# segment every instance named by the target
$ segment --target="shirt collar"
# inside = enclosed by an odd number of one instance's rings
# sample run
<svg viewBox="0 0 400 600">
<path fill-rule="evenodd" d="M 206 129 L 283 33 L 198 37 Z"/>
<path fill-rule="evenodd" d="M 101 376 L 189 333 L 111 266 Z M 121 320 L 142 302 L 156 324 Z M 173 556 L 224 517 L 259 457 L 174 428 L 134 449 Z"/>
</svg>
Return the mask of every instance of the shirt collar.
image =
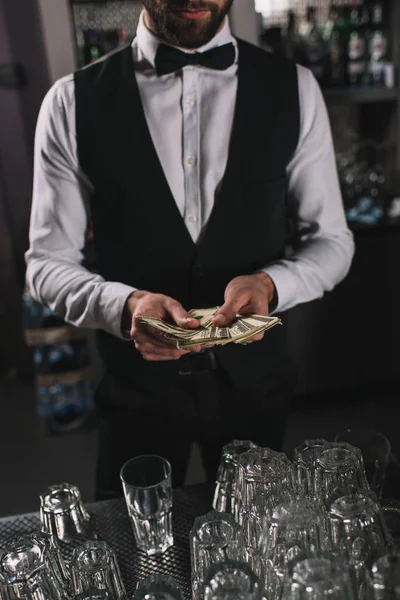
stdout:
<svg viewBox="0 0 400 600">
<path fill-rule="evenodd" d="M 161 40 L 147 28 L 144 22 L 144 14 L 142 10 L 137 29 L 136 37 L 133 41 L 134 57 L 136 63 L 140 63 L 148 67 L 155 68 L 155 58 L 158 48 L 161 43 L 166 43 Z M 233 43 L 236 49 L 236 63 L 238 54 L 237 47 L 237 43 L 231 32 L 228 18 L 227 17 L 222 28 L 210 42 L 195 51 L 200 52 L 204 52 L 213 48 L 221 46 L 228 43 Z M 181 47 L 177 49 L 185 52 Z M 194 52 L 192 51 L 185 51 L 188 52 Z"/>
</svg>

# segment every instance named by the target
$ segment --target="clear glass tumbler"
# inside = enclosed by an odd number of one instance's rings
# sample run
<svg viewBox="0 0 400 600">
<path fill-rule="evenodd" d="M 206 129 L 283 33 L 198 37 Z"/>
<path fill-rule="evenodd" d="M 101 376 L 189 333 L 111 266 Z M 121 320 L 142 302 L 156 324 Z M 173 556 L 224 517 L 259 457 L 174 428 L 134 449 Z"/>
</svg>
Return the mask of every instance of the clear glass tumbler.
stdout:
<svg viewBox="0 0 400 600">
<path fill-rule="evenodd" d="M 48 533 L 40 532 L 16 538 L 6 543 L 0 551 L 0 599 L 5 600 L 13 600 L 20 598 L 27 600 L 68 600 L 68 575 L 66 566 L 57 547 Z"/>
<path fill-rule="evenodd" d="M 213 505 L 214 509 L 221 512 L 234 512 L 235 486 L 235 476 L 238 459 L 241 455 L 251 449 L 255 449 L 259 446 L 248 440 L 235 440 L 223 447 L 220 463 L 217 476 Z"/>
<path fill-rule="evenodd" d="M 362 454 L 368 482 L 371 490 L 375 493 L 379 500 L 382 498 L 383 490 L 385 482 L 387 469 L 391 452 L 391 446 L 389 440 L 382 433 L 372 430 L 349 429 L 338 433 L 335 437 L 335 441 L 340 442 L 346 442 L 360 449 Z"/>
<path fill-rule="evenodd" d="M 344 564 L 339 560 L 334 558 L 318 557 L 313 557 L 305 559 L 293 564 L 289 570 L 284 585 L 284 590 L 282 596 L 282 600 L 328 600 L 356 600 L 356 596 L 349 572 Z"/>
<path fill-rule="evenodd" d="M 173 545 L 172 516 L 172 498 L 171 465 L 166 459 L 155 455 L 143 455 L 132 459 L 123 465 L 120 475 L 124 491 L 126 502 L 136 541 L 137 547 L 149 555 L 162 554 Z"/>
<path fill-rule="evenodd" d="M 297 497 L 275 507 L 272 511 L 263 533 L 261 545 L 261 552 L 267 564 L 265 584 L 268 597 L 280 597 L 283 584 L 289 564 L 304 556 L 310 557 L 319 555 L 324 551 L 330 550 L 330 545 L 328 535 L 327 515 L 321 504 L 313 500 L 302 497 Z"/>
<path fill-rule="evenodd" d="M 208 571 L 213 564 L 224 562 L 229 559 L 233 560 L 237 560 L 239 556 L 239 546 L 240 542 L 239 527 L 232 514 L 212 511 L 195 519 L 194 525 L 190 533 L 190 545 L 191 557 L 193 597 L 197 599 L 202 598 L 203 592 L 204 579 Z"/>
<path fill-rule="evenodd" d="M 371 570 L 371 576 L 370 585 L 371 593 L 370 595 L 372 600 L 400 600 L 400 554 L 387 554 L 382 556 L 373 563 Z"/>
<path fill-rule="evenodd" d="M 42 530 L 63 541 L 70 541 L 81 536 L 94 539 L 97 537 L 93 527 L 91 519 L 82 501 L 80 491 L 76 486 L 65 483 L 49 487 L 44 494 L 40 496 L 40 515 L 42 526 Z"/>
<path fill-rule="evenodd" d="M 183 593 L 181 589 L 173 578 L 169 576 L 158 574 L 152 574 L 139 581 L 138 583 L 132 600 L 183 600 Z"/>
<path fill-rule="evenodd" d="M 385 552 L 391 543 L 391 539 L 387 528 L 381 507 L 368 492 L 360 491 L 340 498 L 334 501 L 329 510 L 329 524 L 333 546 L 338 552 L 356 566 L 369 563 L 374 557 L 378 557 Z"/>
<path fill-rule="evenodd" d="M 236 561 L 226 561 L 223 563 L 218 563 L 213 565 L 209 570 L 204 581 L 204 600 L 261 600 L 262 596 L 262 589 L 257 578 L 247 563 Z"/>
<path fill-rule="evenodd" d="M 357 448 L 349 444 L 336 442 L 326 444 L 316 462 L 315 480 L 316 494 L 328 506 L 337 498 L 351 493 L 358 489 L 369 489 L 363 462 L 361 451 Z"/>
<path fill-rule="evenodd" d="M 75 549 L 70 562 L 71 586 L 74 595 L 89 593 L 93 593 L 94 590 L 104 591 L 111 600 L 126 600 L 126 594 L 116 557 L 114 552 L 106 542 L 100 541 L 89 541 L 80 547 Z"/>
<path fill-rule="evenodd" d="M 303 494 L 310 498 L 317 498 L 318 494 L 316 489 L 315 476 L 316 462 L 328 443 L 328 441 L 322 438 L 315 439 L 307 439 L 299 446 L 295 448 L 293 461 L 299 489 Z"/>
</svg>

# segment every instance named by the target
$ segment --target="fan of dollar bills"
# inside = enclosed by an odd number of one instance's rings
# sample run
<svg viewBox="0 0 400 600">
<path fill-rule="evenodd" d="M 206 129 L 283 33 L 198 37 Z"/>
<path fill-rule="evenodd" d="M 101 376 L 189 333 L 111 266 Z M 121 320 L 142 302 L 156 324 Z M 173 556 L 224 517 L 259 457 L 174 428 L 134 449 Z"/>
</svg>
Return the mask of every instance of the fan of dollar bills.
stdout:
<svg viewBox="0 0 400 600">
<path fill-rule="evenodd" d="M 185 329 L 168 323 L 160 319 L 149 317 L 136 317 L 138 322 L 149 326 L 156 329 L 161 332 L 167 337 L 176 341 L 177 347 L 181 349 L 211 344 L 216 345 L 224 345 L 232 342 L 244 344 L 255 336 L 269 329 L 278 324 L 282 323 L 280 319 L 276 317 L 271 317 L 252 314 L 244 316 L 238 314 L 234 321 L 228 326 L 224 327 L 219 327 L 213 324 L 212 320 L 220 307 L 206 309 L 194 309 L 190 311 L 191 315 L 200 322 L 200 326 L 196 329 Z"/>
</svg>

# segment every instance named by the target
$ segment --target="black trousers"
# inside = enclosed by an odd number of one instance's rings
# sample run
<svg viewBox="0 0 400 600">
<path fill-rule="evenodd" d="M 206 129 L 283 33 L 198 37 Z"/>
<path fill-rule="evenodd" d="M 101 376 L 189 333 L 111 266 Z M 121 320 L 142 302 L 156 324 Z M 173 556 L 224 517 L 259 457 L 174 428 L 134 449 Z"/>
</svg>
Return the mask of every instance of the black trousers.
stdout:
<svg viewBox="0 0 400 600">
<path fill-rule="evenodd" d="M 179 361 L 176 377 L 166 379 L 157 379 L 157 364 L 154 378 L 142 380 L 139 375 L 134 381 L 106 374 L 99 386 L 96 399 L 100 418 L 99 445 L 96 484 L 96 496 L 98 500 L 121 496 L 122 490 L 119 475 L 122 465 L 131 458 L 143 454 L 158 454 L 169 460 L 172 466 L 173 487 L 183 486 L 193 441 L 200 445 L 203 464 L 209 481 L 214 481 L 220 459 L 222 447 L 234 439 L 249 439 L 260 445 L 281 450 L 288 412 L 288 400 L 278 392 L 274 398 L 267 398 L 245 386 L 238 388 L 227 373 L 218 365 L 212 353 L 206 352 L 200 355 L 190 355 Z"/>
</svg>

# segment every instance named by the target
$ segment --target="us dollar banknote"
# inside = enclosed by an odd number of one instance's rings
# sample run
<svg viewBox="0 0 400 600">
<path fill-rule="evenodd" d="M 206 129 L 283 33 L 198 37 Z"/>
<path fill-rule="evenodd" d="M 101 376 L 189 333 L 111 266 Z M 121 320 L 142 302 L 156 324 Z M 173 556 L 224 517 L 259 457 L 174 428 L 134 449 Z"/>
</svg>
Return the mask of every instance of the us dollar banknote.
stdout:
<svg viewBox="0 0 400 600">
<path fill-rule="evenodd" d="M 204 309 L 194 309 L 190 311 L 191 316 L 199 321 L 200 325 L 197 329 L 186 329 L 157 318 L 140 316 L 136 317 L 138 322 L 156 330 L 160 332 L 166 337 L 175 341 L 178 348 L 187 349 L 194 346 L 213 345 L 224 345 L 230 343 L 238 343 L 245 344 L 257 335 L 264 332 L 278 324 L 282 324 L 281 320 L 276 317 L 265 316 L 253 314 L 249 315 L 242 315 L 238 314 L 232 323 L 228 326 L 220 327 L 213 324 L 212 320 L 219 309 L 219 307 Z"/>
</svg>

